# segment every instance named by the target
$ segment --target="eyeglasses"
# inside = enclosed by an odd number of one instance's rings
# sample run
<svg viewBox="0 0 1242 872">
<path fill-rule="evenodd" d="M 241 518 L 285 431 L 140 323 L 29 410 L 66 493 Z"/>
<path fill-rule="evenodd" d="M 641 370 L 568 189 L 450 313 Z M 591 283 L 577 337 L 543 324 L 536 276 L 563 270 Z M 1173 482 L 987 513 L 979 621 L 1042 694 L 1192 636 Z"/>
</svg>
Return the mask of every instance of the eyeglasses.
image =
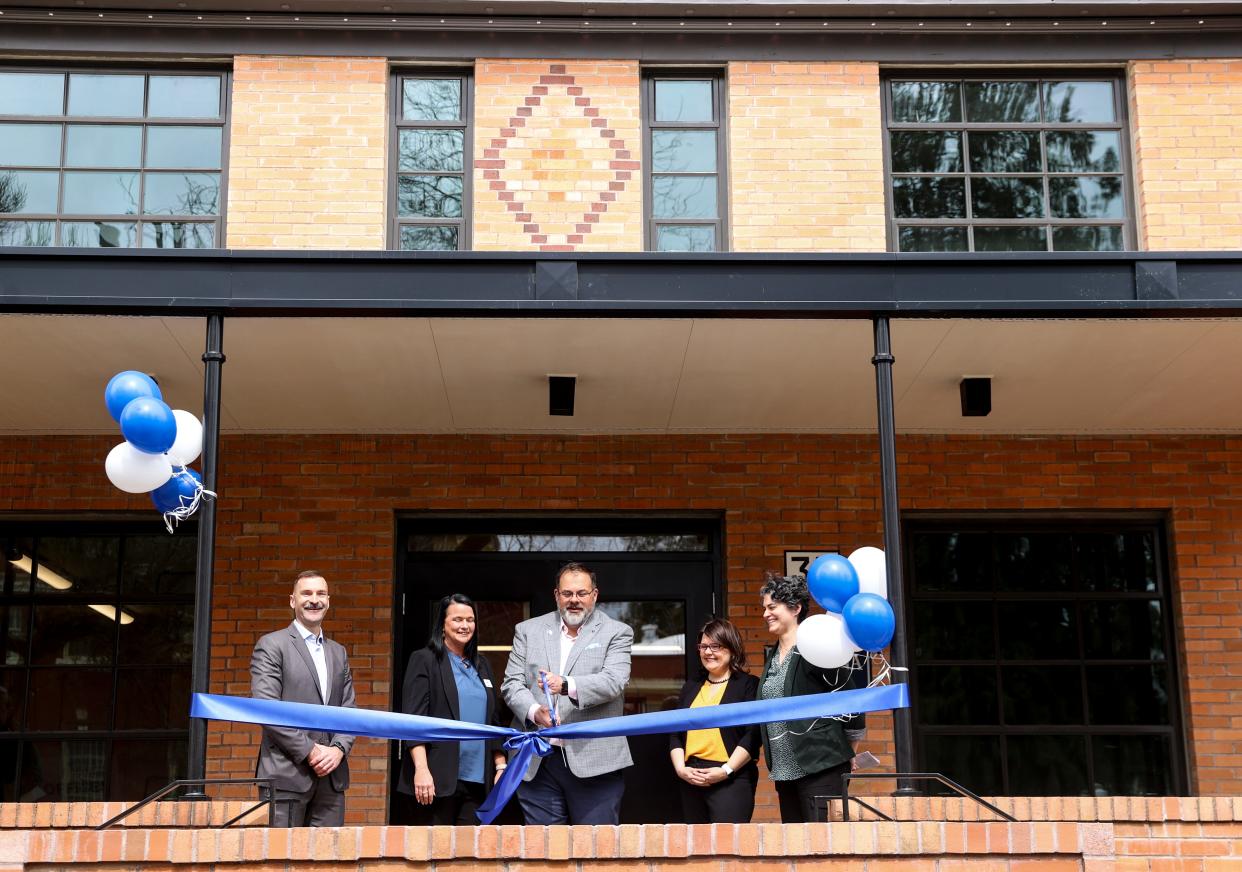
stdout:
<svg viewBox="0 0 1242 872">
<path fill-rule="evenodd" d="M 558 589 L 556 592 L 558 597 L 565 600 L 578 599 L 584 600 L 590 598 L 595 592 L 595 590 L 563 591 Z"/>
<path fill-rule="evenodd" d="M 716 653 L 725 650 L 725 646 L 718 644 L 700 644 L 696 646 L 698 651 L 701 653 Z"/>
</svg>

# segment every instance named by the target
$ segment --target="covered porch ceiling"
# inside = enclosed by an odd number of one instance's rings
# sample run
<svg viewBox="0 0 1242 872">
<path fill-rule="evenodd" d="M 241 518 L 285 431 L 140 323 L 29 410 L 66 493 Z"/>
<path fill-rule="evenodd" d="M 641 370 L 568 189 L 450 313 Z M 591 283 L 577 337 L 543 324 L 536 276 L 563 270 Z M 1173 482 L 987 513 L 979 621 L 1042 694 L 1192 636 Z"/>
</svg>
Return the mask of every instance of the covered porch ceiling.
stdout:
<svg viewBox="0 0 1242 872">
<path fill-rule="evenodd" d="M 225 321 L 222 431 L 230 433 L 629 433 L 875 432 L 876 416 L 871 321 L 684 318 L 228 317 Z M 1242 405 L 1233 389 L 1242 370 L 1242 318 L 1023 319 L 893 319 L 895 418 L 899 432 L 1037 434 L 1210 433 L 1242 431 Z M 171 406 L 201 412 L 205 319 L 198 317 L 0 314 L 0 435 L 117 433 L 101 402 L 103 386 L 116 371 L 135 368 L 156 375 Z M 992 377 L 992 413 L 986 417 L 962 417 L 957 385 L 964 376 Z M 548 416 L 549 374 L 578 376 L 575 416 Z"/>
</svg>

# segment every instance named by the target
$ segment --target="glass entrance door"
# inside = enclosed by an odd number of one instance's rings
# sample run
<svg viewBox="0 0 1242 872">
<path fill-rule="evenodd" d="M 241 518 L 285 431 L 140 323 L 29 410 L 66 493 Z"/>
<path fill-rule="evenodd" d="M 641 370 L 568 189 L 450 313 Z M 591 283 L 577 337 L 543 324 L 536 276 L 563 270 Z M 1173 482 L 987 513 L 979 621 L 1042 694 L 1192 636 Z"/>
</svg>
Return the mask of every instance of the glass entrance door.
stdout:
<svg viewBox="0 0 1242 872">
<path fill-rule="evenodd" d="M 698 671 L 698 657 L 688 639 L 711 613 L 719 595 L 719 523 L 713 519 L 514 520 L 461 518 L 411 521 L 400 529 L 397 673 L 394 677 L 394 709 L 399 709 L 404 669 L 411 653 L 426 644 L 438 599 L 454 591 L 468 594 L 479 604 L 480 648 L 498 678 L 504 674 L 516 622 L 554 610 L 555 578 L 560 567 L 573 559 L 585 563 L 598 574 L 600 591 L 599 609 L 634 628 L 631 677 L 625 696 L 626 714 L 671 708 L 685 679 Z M 626 793 L 622 808 L 623 823 L 666 822 L 680 818 L 675 779 L 669 761 L 666 735 L 630 739 L 635 765 L 626 770 Z M 515 802 L 504 822 L 521 823 Z"/>
</svg>

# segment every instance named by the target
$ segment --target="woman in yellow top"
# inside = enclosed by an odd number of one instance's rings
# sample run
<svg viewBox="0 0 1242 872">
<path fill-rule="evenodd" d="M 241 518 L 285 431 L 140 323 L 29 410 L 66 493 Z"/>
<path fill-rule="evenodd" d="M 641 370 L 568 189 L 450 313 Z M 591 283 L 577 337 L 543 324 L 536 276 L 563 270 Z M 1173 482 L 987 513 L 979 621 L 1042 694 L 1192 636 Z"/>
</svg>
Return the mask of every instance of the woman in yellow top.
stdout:
<svg viewBox="0 0 1242 872">
<path fill-rule="evenodd" d="M 761 743 L 758 726 L 742 726 L 674 733 L 670 738 L 670 755 L 680 783 L 682 804 L 686 823 L 748 823 L 752 817 L 758 774 L 755 760 Z M 727 620 L 711 619 L 701 628 L 697 648 L 705 674 L 686 682 L 680 693 L 679 708 L 691 708 L 753 700 L 757 697 L 758 679 L 746 672 L 741 639 L 737 629 Z"/>
</svg>

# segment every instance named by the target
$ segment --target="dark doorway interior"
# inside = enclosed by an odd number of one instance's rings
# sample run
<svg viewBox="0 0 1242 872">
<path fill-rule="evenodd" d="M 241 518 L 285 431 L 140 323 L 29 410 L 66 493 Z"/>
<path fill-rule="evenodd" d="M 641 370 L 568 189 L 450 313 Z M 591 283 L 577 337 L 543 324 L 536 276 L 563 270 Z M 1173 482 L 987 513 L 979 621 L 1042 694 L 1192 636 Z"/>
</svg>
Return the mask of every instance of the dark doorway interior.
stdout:
<svg viewBox="0 0 1242 872">
<path fill-rule="evenodd" d="M 633 626 L 635 635 L 631 675 L 625 701 L 626 714 L 658 710 L 672 703 L 684 680 L 699 669 L 693 642 L 687 639 L 717 607 L 722 608 L 721 525 L 718 517 L 460 517 L 407 517 L 398 520 L 394 709 L 398 709 L 405 667 L 411 653 L 426 644 L 437 600 L 450 592 L 464 592 L 479 604 L 480 647 L 498 677 L 504 673 L 515 623 L 554 609 L 553 591 L 558 568 L 571 560 L 583 561 L 598 573 L 601 594 L 598 608 Z M 635 765 L 627 770 L 622 823 L 670 822 L 681 819 L 678 797 L 664 735 L 630 739 Z M 389 819 L 404 824 L 395 795 L 397 767 L 393 766 Z M 515 802 L 498 823 L 522 823 Z"/>
</svg>

